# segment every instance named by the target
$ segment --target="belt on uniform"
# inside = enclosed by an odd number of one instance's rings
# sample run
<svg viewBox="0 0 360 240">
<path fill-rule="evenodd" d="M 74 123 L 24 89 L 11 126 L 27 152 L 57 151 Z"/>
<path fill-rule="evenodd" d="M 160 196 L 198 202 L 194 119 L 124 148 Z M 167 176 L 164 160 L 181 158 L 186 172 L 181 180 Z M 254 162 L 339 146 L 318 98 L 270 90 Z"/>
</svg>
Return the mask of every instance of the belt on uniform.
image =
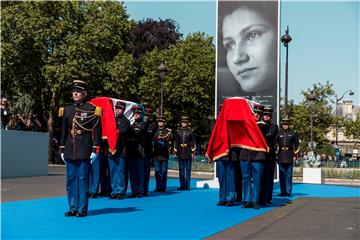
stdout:
<svg viewBox="0 0 360 240">
<path fill-rule="evenodd" d="M 187 147 L 189 145 L 185 143 L 182 143 L 181 145 L 180 143 L 180 147 Z"/>
<path fill-rule="evenodd" d="M 283 151 L 287 151 L 290 150 L 290 147 L 281 147 L 282 152 Z"/>
<path fill-rule="evenodd" d="M 69 133 L 74 136 L 77 135 L 82 135 L 86 133 L 86 132 L 87 131 L 83 130 L 77 129 L 79 130 L 70 130 Z"/>
</svg>

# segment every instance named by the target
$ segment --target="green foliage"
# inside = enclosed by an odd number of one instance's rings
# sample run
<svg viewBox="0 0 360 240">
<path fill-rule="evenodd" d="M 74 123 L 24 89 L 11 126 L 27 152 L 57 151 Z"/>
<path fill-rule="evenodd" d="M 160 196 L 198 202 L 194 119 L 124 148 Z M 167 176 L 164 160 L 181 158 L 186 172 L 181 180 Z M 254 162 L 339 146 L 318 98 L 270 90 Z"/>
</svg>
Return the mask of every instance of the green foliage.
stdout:
<svg viewBox="0 0 360 240">
<path fill-rule="evenodd" d="M 345 136 L 352 138 L 358 142 L 359 140 L 360 142 L 360 113 L 358 113 L 356 119 L 354 120 L 348 120 L 344 121 Z"/>
<path fill-rule="evenodd" d="M 325 135 L 330 131 L 330 128 L 335 121 L 332 112 L 330 97 L 334 95 L 333 85 L 328 82 L 324 85 L 320 83 L 314 84 L 312 89 L 303 90 L 304 100 L 300 104 L 296 105 L 294 103 L 290 103 L 289 108 L 289 117 L 293 127 L 299 134 L 301 141 L 301 150 L 308 150 L 308 142 L 310 141 L 311 131 L 311 114 L 313 121 L 313 139 L 317 144 L 317 153 L 328 153 L 333 156 L 333 150 L 329 150 L 332 148 Z M 312 102 L 306 99 L 311 93 L 316 96 L 316 100 Z"/>
<path fill-rule="evenodd" d="M 194 33 L 186 37 L 185 40 L 171 46 L 168 50 L 162 51 L 155 49 L 142 57 L 142 67 L 143 75 L 139 80 L 139 91 L 142 101 L 151 103 L 155 109 L 160 106 L 160 80 L 157 68 L 163 60 L 167 66 L 168 70 L 163 81 L 164 105 L 165 114 L 169 120 L 169 125 L 176 129 L 181 115 L 186 115 L 190 117 L 190 122 L 198 135 L 205 132 L 208 127 L 208 119 L 211 115 L 213 110 L 215 79 L 215 49 L 212 43 L 212 38 L 202 33 Z"/>
</svg>

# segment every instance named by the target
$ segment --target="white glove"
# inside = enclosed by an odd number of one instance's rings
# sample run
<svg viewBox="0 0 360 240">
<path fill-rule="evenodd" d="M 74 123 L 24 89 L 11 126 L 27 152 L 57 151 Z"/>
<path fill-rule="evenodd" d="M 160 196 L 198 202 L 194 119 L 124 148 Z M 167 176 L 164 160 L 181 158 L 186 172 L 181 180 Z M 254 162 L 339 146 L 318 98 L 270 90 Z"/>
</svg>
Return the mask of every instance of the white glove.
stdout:
<svg viewBox="0 0 360 240">
<path fill-rule="evenodd" d="M 61 153 L 60 156 L 65 165 L 67 164 L 64 158 L 64 153 Z"/>
<path fill-rule="evenodd" d="M 93 164 L 93 163 L 96 159 L 97 158 L 97 154 L 92 152 L 90 156 L 91 164 Z"/>
</svg>

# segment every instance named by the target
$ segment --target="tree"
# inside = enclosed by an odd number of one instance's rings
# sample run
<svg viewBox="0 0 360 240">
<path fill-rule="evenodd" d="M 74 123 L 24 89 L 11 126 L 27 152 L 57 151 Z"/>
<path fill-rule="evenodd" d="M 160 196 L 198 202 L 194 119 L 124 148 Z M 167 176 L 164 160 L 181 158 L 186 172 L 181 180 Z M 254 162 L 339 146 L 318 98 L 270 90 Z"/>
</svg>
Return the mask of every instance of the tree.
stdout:
<svg viewBox="0 0 360 240">
<path fill-rule="evenodd" d="M 1 36 L 2 40 L 1 59 L 2 89 L 15 104 L 22 95 L 27 94 L 36 99 L 34 108 L 38 108 L 48 120 L 49 146 L 52 140 L 53 132 L 54 117 L 58 107 L 70 101 L 70 91 L 66 91 L 70 86 L 75 77 L 86 80 L 94 91 L 90 92 L 92 96 L 101 95 L 105 93 L 120 95 L 119 89 L 125 92 L 126 87 L 115 89 L 113 85 L 118 84 L 132 87 L 128 82 L 135 70 L 126 64 L 133 58 L 126 51 L 130 41 L 130 31 L 132 24 L 129 20 L 122 3 L 118 2 L 17 2 L 5 4 L 1 10 L 2 18 L 1 25 L 2 29 Z"/>
<path fill-rule="evenodd" d="M 155 108 L 160 107 L 160 82 L 158 68 L 162 60 L 167 65 L 168 69 L 163 83 L 164 89 L 164 106 L 165 114 L 168 118 L 169 125 L 176 129 L 181 115 L 186 115 L 190 117 L 192 125 L 198 135 L 204 134 L 208 131 L 209 117 L 214 113 L 215 71 L 215 48 L 212 42 L 212 37 L 207 36 L 203 33 L 195 33 L 189 35 L 183 40 L 166 50 L 160 52 L 157 48 L 145 55 L 142 60 L 142 70 L 144 74 L 139 80 L 139 91 L 142 101 L 151 102 Z"/>
<path fill-rule="evenodd" d="M 345 136 L 346 136 L 355 140 L 356 144 L 360 141 L 360 113 L 358 113 L 355 120 L 346 120 L 344 126 L 345 124 L 344 130 L 345 128 Z"/>
<path fill-rule="evenodd" d="M 170 19 L 155 21 L 157 20 L 148 19 L 135 23 L 131 31 L 132 40 L 131 47 L 130 47 L 134 58 L 137 59 L 141 58 L 145 53 L 150 52 L 156 48 L 160 50 L 166 49 L 170 46 L 178 42 L 182 36 L 178 31 L 178 24 L 174 20 Z"/>
<path fill-rule="evenodd" d="M 329 152 L 327 147 L 330 143 L 326 137 L 326 135 L 330 130 L 330 128 L 334 122 L 334 118 L 331 114 L 333 110 L 330 104 L 332 102 L 328 99 L 334 95 L 334 91 L 332 85 L 328 81 L 324 86 L 320 83 L 314 84 L 312 89 L 308 88 L 308 89 L 302 91 L 304 99 L 300 104 L 296 105 L 292 103 L 289 106 L 289 117 L 294 128 L 299 134 L 301 141 L 301 149 L 308 149 L 307 145 L 310 140 L 311 125 L 310 122 L 310 114 L 313 113 L 313 140 L 317 143 L 317 147 L 316 151 L 322 151 L 321 149 L 325 149 L 324 151 Z M 311 93 L 312 93 L 316 96 L 316 100 L 312 103 L 305 98 Z"/>
</svg>

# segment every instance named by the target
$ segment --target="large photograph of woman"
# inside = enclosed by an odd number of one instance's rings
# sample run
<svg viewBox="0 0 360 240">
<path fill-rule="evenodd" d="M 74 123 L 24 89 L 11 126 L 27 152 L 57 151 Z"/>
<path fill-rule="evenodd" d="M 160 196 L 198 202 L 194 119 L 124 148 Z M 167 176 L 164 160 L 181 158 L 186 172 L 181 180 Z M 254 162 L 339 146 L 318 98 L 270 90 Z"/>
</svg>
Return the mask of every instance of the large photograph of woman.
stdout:
<svg viewBox="0 0 360 240">
<path fill-rule="evenodd" d="M 278 1 L 231 1 L 219 0 L 218 7 L 217 72 L 217 105 L 219 106 L 225 98 L 232 97 L 244 97 L 258 102 L 264 105 L 269 105 L 275 110 L 277 109 L 278 87 Z"/>
</svg>

